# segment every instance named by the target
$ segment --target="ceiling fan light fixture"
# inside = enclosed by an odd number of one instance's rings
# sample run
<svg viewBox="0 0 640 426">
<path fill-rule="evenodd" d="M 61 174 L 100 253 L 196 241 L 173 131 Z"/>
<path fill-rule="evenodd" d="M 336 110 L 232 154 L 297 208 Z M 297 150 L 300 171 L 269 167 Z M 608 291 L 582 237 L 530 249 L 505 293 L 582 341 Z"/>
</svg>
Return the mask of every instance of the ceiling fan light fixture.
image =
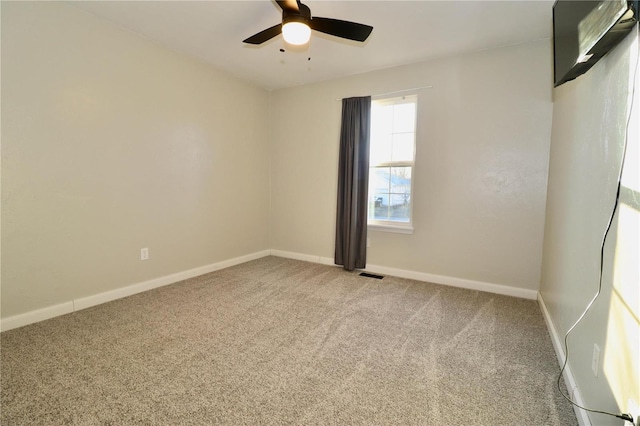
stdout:
<svg viewBox="0 0 640 426">
<path fill-rule="evenodd" d="M 312 18 L 310 8 L 298 0 L 274 0 L 282 11 L 282 22 L 257 33 L 242 42 L 258 46 L 281 34 L 285 42 L 290 45 L 303 46 L 309 42 L 312 28 L 315 31 L 344 39 L 362 42 L 366 41 L 374 27 L 368 25 L 337 19 L 318 17 Z"/>
<path fill-rule="evenodd" d="M 303 45 L 309 42 L 311 33 L 311 29 L 305 22 L 295 21 L 290 21 L 283 24 L 282 29 L 282 34 L 285 41 L 290 44 L 295 45 Z"/>
</svg>

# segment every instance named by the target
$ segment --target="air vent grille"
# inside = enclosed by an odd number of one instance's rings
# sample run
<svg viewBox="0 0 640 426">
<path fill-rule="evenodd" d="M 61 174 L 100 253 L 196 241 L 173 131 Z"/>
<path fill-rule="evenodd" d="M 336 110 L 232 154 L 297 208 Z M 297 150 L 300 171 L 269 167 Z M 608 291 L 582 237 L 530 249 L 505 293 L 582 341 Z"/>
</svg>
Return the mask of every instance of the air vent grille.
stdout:
<svg viewBox="0 0 640 426">
<path fill-rule="evenodd" d="M 369 278 L 382 279 L 385 277 L 381 275 L 380 275 L 363 272 L 358 275 L 362 276 L 367 277 Z"/>
</svg>

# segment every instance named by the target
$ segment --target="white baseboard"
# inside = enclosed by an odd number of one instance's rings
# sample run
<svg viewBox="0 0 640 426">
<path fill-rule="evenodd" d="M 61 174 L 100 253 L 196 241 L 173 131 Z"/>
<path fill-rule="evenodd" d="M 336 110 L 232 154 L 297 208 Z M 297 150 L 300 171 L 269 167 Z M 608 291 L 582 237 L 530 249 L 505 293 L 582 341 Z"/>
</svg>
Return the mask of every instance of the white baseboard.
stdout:
<svg viewBox="0 0 640 426">
<path fill-rule="evenodd" d="M 562 341 L 547 309 L 544 301 L 540 293 L 538 293 L 537 299 L 551 337 L 552 341 L 560 367 L 564 364 L 565 354 Z M 580 390 L 577 385 L 576 381 L 574 377 L 569 362 L 563 372 L 563 378 L 570 394 L 573 394 L 573 401 L 582 406 L 585 406 Z M 578 422 L 582 426 L 591 426 L 591 423 L 586 411 L 574 406 L 573 406 Z"/>
<path fill-rule="evenodd" d="M 399 269 L 376 265 L 367 265 L 366 270 L 367 271 L 379 274 L 389 275 L 449 286 L 474 290 L 533 300 L 537 298 L 537 291 L 484 282 L 453 277 L 414 271 Z"/>
<path fill-rule="evenodd" d="M 512 287 L 484 282 L 419 272 L 368 264 L 365 270 L 374 273 L 387 275 L 444 285 L 499 294 L 532 300 L 536 300 L 537 296 L 537 291 Z M 271 255 L 281 257 L 318 263 L 329 265 L 334 265 L 334 260 L 330 258 L 271 249 Z"/>
<path fill-rule="evenodd" d="M 316 263 L 323 263 L 320 256 L 309 255 L 300 253 L 286 251 L 271 249 L 270 254 L 274 256 L 304 261 Z"/>
<path fill-rule="evenodd" d="M 184 271 L 150 280 L 102 293 L 74 300 L 74 311 L 80 310 L 149 290 L 160 287 L 205 274 L 267 256 L 270 254 L 269 250 L 264 251 L 251 254 Z"/>
<path fill-rule="evenodd" d="M 270 255 L 270 250 L 262 251 L 239 257 L 226 260 L 154 279 L 90 296 L 76 299 L 60 304 L 40 309 L 0 320 L 0 331 L 5 331 L 77 311 L 111 301 L 160 287 L 236 265 Z"/>
<path fill-rule="evenodd" d="M 311 255 L 294 252 L 272 249 L 269 253 L 274 256 L 304 261 L 322 264 L 332 266 L 336 266 L 333 258 Z"/>
<path fill-rule="evenodd" d="M 322 257 L 320 257 L 320 263 L 323 264 L 331 266 L 339 266 L 335 264 L 335 262 L 334 258 Z"/>
<path fill-rule="evenodd" d="M 70 301 L 59 304 L 17 315 L 5 318 L 0 321 L 0 331 L 5 331 L 20 327 L 70 313 L 74 312 L 74 306 L 73 301 Z"/>
</svg>

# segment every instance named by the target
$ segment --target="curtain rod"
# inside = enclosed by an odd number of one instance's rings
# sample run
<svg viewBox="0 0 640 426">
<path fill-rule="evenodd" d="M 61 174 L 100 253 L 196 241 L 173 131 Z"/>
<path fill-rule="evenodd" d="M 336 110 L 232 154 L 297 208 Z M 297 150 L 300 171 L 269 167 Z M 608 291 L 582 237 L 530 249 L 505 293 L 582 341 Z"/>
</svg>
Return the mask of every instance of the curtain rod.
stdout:
<svg viewBox="0 0 640 426">
<path fill-rule="evenodd" d="M 425 89 L 429 89 L 434 87 L 431 85 L 427 85 L 429 86 L 424 86 L 406 89 L 394 91 L 383 93 L 372 95 L 371 96 L 372 98 L 390 95 L 400 93 Z M 340 101 L 347 98 L 336 98 L 335 101 Z"/>
</svg>

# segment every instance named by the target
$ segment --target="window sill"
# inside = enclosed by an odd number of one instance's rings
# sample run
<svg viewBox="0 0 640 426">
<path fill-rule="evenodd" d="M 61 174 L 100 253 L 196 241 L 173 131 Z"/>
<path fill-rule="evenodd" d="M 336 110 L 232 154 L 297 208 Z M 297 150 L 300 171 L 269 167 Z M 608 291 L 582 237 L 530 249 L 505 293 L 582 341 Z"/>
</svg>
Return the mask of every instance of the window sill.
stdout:
<svg viewBox="0 0 640 426">
<path fill-rule="evenodd" d="M 367 228 L 370 231 L 378 231 L 395 233 L 406 234 L 413 234 L 413 226 L 392 225 L 388 224 L 381 225 L 383 224 L 368 224 Z"/>
</svg>

